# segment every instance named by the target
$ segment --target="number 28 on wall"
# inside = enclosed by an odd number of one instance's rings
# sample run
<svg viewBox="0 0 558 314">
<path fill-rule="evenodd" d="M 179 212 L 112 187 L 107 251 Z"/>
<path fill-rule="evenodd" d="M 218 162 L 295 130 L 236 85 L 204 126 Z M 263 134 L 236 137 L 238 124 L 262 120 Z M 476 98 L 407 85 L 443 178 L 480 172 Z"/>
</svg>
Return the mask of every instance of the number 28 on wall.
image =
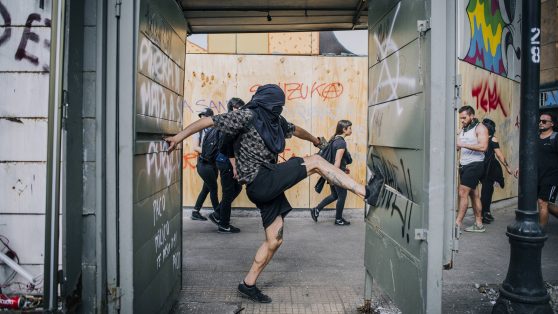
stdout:
<svg viewBox="0 0 558 314">
<path fill-rule="evenodd" d="M 531 28 L 531 35 L 532 33 L 531 40 L 531 54 L 533 63 L 540 63 L 540 28 Z"/>
</svg>

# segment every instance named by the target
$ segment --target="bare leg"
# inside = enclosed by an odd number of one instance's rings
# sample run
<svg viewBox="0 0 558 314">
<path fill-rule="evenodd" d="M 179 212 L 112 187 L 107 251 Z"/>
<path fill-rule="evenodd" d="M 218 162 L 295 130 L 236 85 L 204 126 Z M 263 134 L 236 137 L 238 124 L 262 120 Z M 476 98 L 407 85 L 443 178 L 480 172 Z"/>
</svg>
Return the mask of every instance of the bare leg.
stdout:
<svg viewBox="0 0 558 314">
<path fill-rule="evenodd" d="M 469 194 L 471 198 L 473 210 L 475 217 L 475 221 L 477 225 L 478 226 L 482 225 L 482 204 L 480 199 L 480 195 L 478 191 L 478 189 L 479 188 L 471 189 L 471 190 Z"/>
<path fill-rule="evenodd" d="M 258 250 L 255 256 L 254 261 L 249 271 L 244 280 L 245 283 L 249 285 L 254 285 L 257 279 L 266 266 L 270 261 L 275 253 L 283 242 L 283 228 L 284 222 L 282 217 L 278 216 L 270 226 L 265 229 L 266 239 Z"/>
<path fill-rule="evenodd" d="M 317 155 L 313 155 L 311 156 L 303 157 L 305 166 L 306 166 L 308 176 L 317 173 L 324 177 L 327 181 L 336 186 L 343 188 L 352 192 L 362 197 L 365 197 L 365 187 L 355 181 L 348 175 L 341 170 L 325 160 L 321 156 Z"/>
<path fill-rule="evenodd" d="M 463 185 L 459 185 L 458 191 L 459 197 L 458 209 L 459 208 L 458 214 L 456 218 L 456 224 L 461 227 L 463 219 L 466 213 L 468 205 L 468 196 L 471 190 L 469 187 Z"/>
<path fill-rule="evenodd" d="M 541 227 L 545 227 L 548 221 L 548 202 L 541 200 L 543 199 L 538 199 L 539 210 L 540 220 L 539 219 Z"/>
</svg>

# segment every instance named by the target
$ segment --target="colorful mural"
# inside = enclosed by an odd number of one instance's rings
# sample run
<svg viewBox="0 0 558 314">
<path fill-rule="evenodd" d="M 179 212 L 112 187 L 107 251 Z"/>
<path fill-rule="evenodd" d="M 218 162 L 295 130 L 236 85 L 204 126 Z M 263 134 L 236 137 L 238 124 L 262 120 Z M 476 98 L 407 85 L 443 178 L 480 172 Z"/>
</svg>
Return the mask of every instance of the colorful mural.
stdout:
<svg viewBox="0 0 558 314">
<path fill-rule="evenodd" d="M 468 49 L 466 43 L 463 48 L 467 49 L 462 55 L 463 61 L 477 66 L 502 76 L 518 81 L 520 78 L 520 42 L 521 0 L 469 0 L 466 9 L 466 13 L 469 23 L 469 36 L 464 36 L 464 41 L 468 41 Z"/>
</svg>

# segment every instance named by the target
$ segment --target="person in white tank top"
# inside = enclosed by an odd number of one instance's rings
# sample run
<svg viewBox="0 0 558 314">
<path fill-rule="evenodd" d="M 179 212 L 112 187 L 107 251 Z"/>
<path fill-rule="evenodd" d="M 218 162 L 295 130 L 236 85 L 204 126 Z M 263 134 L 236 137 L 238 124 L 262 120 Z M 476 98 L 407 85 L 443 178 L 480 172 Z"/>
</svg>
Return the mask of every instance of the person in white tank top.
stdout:
<svg viewBox="0 0 558 314">
<path fill-rule="evenodd" d="M 464 230 L 468 232 L 486 232 L 482 222 L 482 206 L 480 198 L 480 194 L 477 188 L 479 182 L 484 173 L 484 153 L 488 147 L 488 131 L 486 127 L 475 118 L 475 112 L 473 108 L 469 106 L 464 106 L 459 109 L 459 119 L 463 128 L 458 137 L 457 142 L 457 150 L 460 151 L 460 163 L 459 168 L 460 182 L 458 190 L 459 196 L 459 211 L 456 220 L 456 225 L 461 229 L 463 219 L 466 213 L 468 205 L 468 200 L 470 197 L 475 217 L 475 223 Z"/>
</svg>

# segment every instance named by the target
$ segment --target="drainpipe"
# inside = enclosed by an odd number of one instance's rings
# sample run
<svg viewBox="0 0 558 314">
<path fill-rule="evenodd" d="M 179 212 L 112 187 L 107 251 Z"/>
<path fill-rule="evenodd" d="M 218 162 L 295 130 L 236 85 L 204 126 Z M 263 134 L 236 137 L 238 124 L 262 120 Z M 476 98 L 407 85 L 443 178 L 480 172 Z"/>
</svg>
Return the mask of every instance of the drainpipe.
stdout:
<svg viewBox="0 0 558 314">
<path fill-rule="evenodd" d="M 45 215 L 45 243 L 44 266 L 44 312 L 58 312 L 58 272 L 60 204 L 60 176 L 62 108 L 63 98 L 62 92 L 63 48 L 65 26 L 64 22 L 65 14 L 65 0 L 52 0 L 51 33 L 50 64 L 49 89 L 48 126 L 47 151 L 46 196 Z"/>
</svg>

